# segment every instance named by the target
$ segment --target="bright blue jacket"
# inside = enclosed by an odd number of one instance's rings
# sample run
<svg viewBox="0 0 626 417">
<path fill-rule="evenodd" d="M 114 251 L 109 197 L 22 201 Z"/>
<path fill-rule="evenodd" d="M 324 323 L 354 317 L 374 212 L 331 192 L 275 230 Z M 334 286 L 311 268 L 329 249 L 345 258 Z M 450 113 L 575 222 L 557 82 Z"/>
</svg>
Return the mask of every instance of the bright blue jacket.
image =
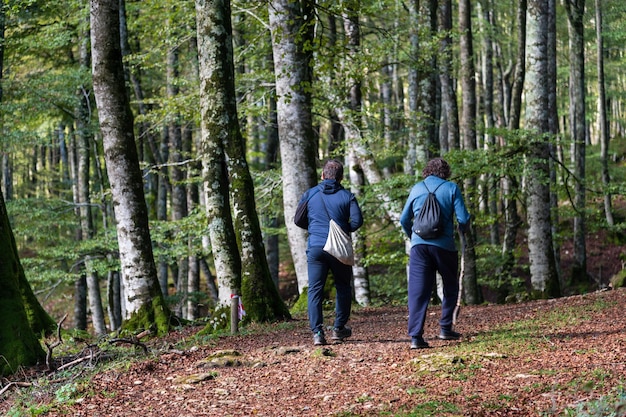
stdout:
<svg viewBox="0 0 626 417">
<path fill-rule="evenodd" d="M 450 251 L 457 251 L 454 236 L 454 222 L 453 215 L 455 215 L 458 223 L 462 230 L 466 227 L 470 219 L 470 215 L 467 210 L 460 189 L 455 183 L 445 180 L 431 174 L 425 180 L 415 184 L 411 190 L 408 198 L 400 218 L 400 222 L 403 230 L 407 236 L 411 239 L 411 247 L 420 244 L 434 245 Z M 413 220 L 419 212 L 428 194 L 426 187 L 432 192 L 436 190 L 435 195 L 440 205 L 444 225 L 442 234 L 439 238 L 425 240 L 412 231 Z"/>
<path fill-rule="evenodd" d="M 354 194 L 345 189 L 340 183 L 333 179 L 327 179 L 315 186 L 305 192 L 299 202 L 302 202 L 308 199 L 308 231 L 309 235 L 308 242 L 308 247 L 323 247 L 327 239 L 330 219 L 332 217 L 345 232 L 349 233 L 354 231 L 363 225 L 363 219 L 361 211 Z"/>
</svg>

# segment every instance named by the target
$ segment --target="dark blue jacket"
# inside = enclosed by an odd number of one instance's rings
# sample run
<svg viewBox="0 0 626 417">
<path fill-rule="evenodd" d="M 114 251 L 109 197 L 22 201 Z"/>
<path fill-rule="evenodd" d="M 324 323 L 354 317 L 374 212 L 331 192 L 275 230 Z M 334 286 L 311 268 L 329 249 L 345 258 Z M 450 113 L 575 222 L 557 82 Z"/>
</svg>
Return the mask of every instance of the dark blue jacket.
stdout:
<svg viewBox="0 0 626 417">
<path fill-rule="evenodd" d="M 333 179 L 323 180 L 323 181 L 305 192 L 299 202 L 302 202 L 308 199 L 308 218 L 309 222 L 308 229 L 309 236 L 308 241 L 308 247 L 324 247 L 328 234 L 330 218 L 334 219 L 343 230 L 347 233 L 353 232 L 363 225 L 363 220 L 362 213 L 354 195 L 343 187 L 340 183 Z"/>
</svg>

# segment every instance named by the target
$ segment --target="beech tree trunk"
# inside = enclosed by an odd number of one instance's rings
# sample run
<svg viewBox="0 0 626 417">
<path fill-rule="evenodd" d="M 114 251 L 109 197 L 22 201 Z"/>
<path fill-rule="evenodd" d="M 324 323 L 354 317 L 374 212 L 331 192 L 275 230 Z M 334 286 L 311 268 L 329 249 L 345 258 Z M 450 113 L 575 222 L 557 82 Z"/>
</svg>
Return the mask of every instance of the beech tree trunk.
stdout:
<svg viewBox="0 0 626 417">
<path fill-rule="evenodd" d="M 299 294 L 308 286 L 308 275 L 306 253 L 307 240 L 306 231 L 296 226 L 293 221 L 297 205 L 303 193 L 317 183 L 316 160 L 317 145 L 314 135 L 312 124 L 312 111 L 310 84 L 312 80 L 310 57 L 312 52 L 307 49 L 313 38 L 314 1 L 310 0 L 274 0 L 268 5 L 276 81 L 277 113 L 281 160 L 284 215 L 289 245 L 297 277 Z"/>
<path fill-rule="evenodd" d="M 576 180 L 573 186 L 575 191 L 574 202 L 575 206 L 574 225 L 574 258 L 569 285 L 589 285 L 589 278 L 587 273 L 585 200 L 586 196 L 585 176 L 586 150 L 586 134 L 587 130 L 585 104 L 586 91 L 585 87 L 584 48 L 584 19 L 585 0 L 566 0 L 565 2 L 568 18 L 569 48 L 569 58 L 570 68 L 569 83 L 570 101 L 569 105 L 570 127 L 573 143 L 572 163 Z"/>
<path fill-rule="evenodd" d="M 439 49 L 440 51 L 438 64 L 439 74 L 439 79 L 441 86 L 441 104 L 440 151 L 443 154 L 452 149 L 459 149 L 459 118 L 457 100 L 454 84 L 452 77 L 452 4 L 451 0 L 443 0 L 439 2 L 438 15 L 439 32 L 442 34 Z"/>
<path fill-rule="evenodd" d="M 89 93 L 86 86 L 80 86 L 77 92 L 78 105 L 75 111 L 76 115 L 76 156 L 77 162 L 75 182 L 76 182 L 77 200 L 79 207 L 79 220 L 81 228 L 81 239 L 86 241 L 94 238 L 94 227 L 91 206 L 90 171 L 91 142 L 93 138 L 89 129 L 90 113 Z M 95 335 L 102 335 L 107 333 L 100 289 L 98 272 L 94 270 L 92 258 L 88 254 L 84 259 L 84 271 L 88 293 L 88 297 L 94 331 Z M 82 34 L 79 49 L 79 62 L 82 69 L 89 70 L 90 64 L 89 33 Z"/>
<path fill-rule="evenodd" d="M 265 253 L 261 231 L 256 209 L 253 183 L 245 157 L 245 148 L 237 115 L 233 54 L 232 31 L 229 0 L 219 0 L 211 1 L 197 0 L 196 4 L 200 62 L 201 92 L 201 100 L 203 104 L 203 123 L 211 129 L 211 136 L 214 141 L 222 143 L 230 185 L 236 232 L 241 246 L 241 291 L 233 293 L 242 296 L 247 316 L 254 321 L 271 321 L 290 318 L 289 311 L 280 297 L 271 277 Z M 222 242 L 212 242 L 213 249 Z"/>
<path fill-rule="evenodd" d="M 611 182 L 608 167 L 609 135 L 608 131 L 607 110 L 604 70 L 604 52 L 603 29 L 603 20 L 602 5 L 600 0 L 595 0 L 596 26 L 597 62 L 598 104 L 598 122 L 600 135 L 602 175 L 602 183 L 605 190 L 604 195 L 604 208 L 606 221 L 609 226 L 613 226 L 615 224 L 613 215 L 611 194 L 608 188 Z"/>
<path fill-rule="evenodd" d="M 118 0 L 91 0 L 91 31 L 93 84 L 103 140 L 105 158 L 114 207 L 119 248 L 126 323 L 127 328 L 154 328 L 158 335 L 169 331 L 170 313 L 164 301 L 157 279 L 148 224 L 148 213 L 143 192 L 143 183 L 134 136 L 133 118 L 126 92 L 120 43 L 119 8 Z"/>
<path fill-rule="evenodd" d="M 554 256 L 550 214 L 550 171 L 549 167 L 550 149 L 545 134 L 550 134 L 549 105 L 550 86 L 549 61 L 549 41 L 548 36 L 550 13 L 549 0 L 528 0 L 527 46 L 526 96 L 527 101 L 526 124 L 535 129 L 535 138 L 529 145 L 529 168 L 527 173 L 528 187 L 528 243 L 532 290 L 535 297 L 555 297 L 561 294 Z"/>
<path fill-rule="evenodd" d="M 475 68 L 473 53 L 473 42 L 471 20 L 471 9 L 470 0 L 459 0 L 459 15 L 460 49 L 462 96 L 462 116 L 461 131 L 463 139 L 463 148 L 468 151 L 476 150 L 477 146 L 476 141 L 476 91 Z M 463 291 L 464 299 L 467 304 L 479 304 L 483 300 L 477 283 L 476 262 L 476 256 L 474 248 L 474 237 L 471 228 L 466 232 L 467 246 L 465 253 L 465 271 L 463 285 Z M 470 212 L 477 210 L 475 203 L 476 199 L 471 192 L 476 189 L 476 178 L 468 177 L 464 182 L 464 190 L 466 194 L 466 199 Z"/>
<path fill-rule="evenodd" d="M 517 173 L 510 172 L 502 179 L 502 189 L 504 205 L 504 216 L 505 228 L 502 246 L 503 266 L 499 273 L 505 278 L 510 276 L 515 261 L 514 254 L 518 230 L 521 225 L 521 219 L 518 213 L 517 198 L 519 187 L 519 182 Z M 511 86 L 510 108 L 508 112 L 508 129 L 513 130 L 518 130 L 520 126 L 522 96 L 525 74 L 526 32 L 526 16 L 527 4 L 526 0 L 520 0 L 516 15 L 517 37 L 518 41 L 516 59 Z"/>
<path fill-rule="evenodd" d="M 358 230 L 352 234 L 355 258 L 355 263 L 353 267 L 353 283 L 355 299 L 359 305 L 366 306 L 370 304 L 370 286 L 368 270 L 364 265 L 366 253 L 365 237 L 362 230 Z M 343 24 L 348 44 L 348 61 L 353 61 L 360 50 L 361 34 L 358 11 L 348 7 L 343 13 Z M 353 147 L 348 146 L 346 158 L 350 188 L 357 198 L 361 196 L 365 180 L 357 155 Z M 351 79 L 348 84 L 349 108 L 350 113 L 354 114 L 360 118 L 362 106 L 361 80 Z M 353 136 L 356 131 L 348 130 L 347 136 L 348 144 L 360 140 L 360 136 Z M 358 119 L 354 123 L 361 128 Z M 343 111 L 334 113 L 344 113 Z M 339 65 L 343 67 L 347 65 Z"/>
</svg>

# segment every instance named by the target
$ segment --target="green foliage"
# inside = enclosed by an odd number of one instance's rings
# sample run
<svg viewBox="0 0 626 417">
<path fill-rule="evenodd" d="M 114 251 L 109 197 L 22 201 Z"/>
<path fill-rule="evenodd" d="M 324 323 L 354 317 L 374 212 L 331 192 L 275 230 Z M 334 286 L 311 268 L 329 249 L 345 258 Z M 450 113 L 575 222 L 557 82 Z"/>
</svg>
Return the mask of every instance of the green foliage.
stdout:
<svg viewBox="0 0 626 417">
<path fill-rule="evenodd" d="M 73 205 L 65 200 L 53 199 L 18 199 L 6 202 L 21 259 L 29 281 L 35 289 L 49 286 L 53 283 L 71 284 L 79 274 L 84 272 L 84 257 L 90 255 L 94 262 L 93 266 L 102 276 L 112 269 L 119 269 L 117 254 L 117 240 L 115 230 L 106 230 L 91 240 L 83 241 L 76 241 L 78 225 Z"/>
<path fill-rule="evenodd" d="M 213 312 L 211 316 L 208 320 L 203 330 L 198 333 L 198 336 L 219 334 L 225 331 L 230 329 L 230 308 L 227 306 L 221 306 Z"/>
<path fill-rule="evenodd" d="M 22 260 L 29 280 L 38 290 L 60 284 L 70 285 L 84 270 L 84 257 L 89 255 L 99 275 L 118 268 L 115 228 L 103 229 L 101 207 L 93 209 L 97 235 L 87 242 L 76 239 L 78 226 L 69 183 L 63 177 L 61 164 L 46 165 L 40 151 L 52 160 L 58 146 L 58 131 L 63 128 L 69 143 L 80 91 L 90 93 L 90 69 L 80 68 L 78 45 L 85 39 L 89 14 L 88 3 L 72 0 L 56 2 L 16 1 L 7 6 L 4 76 L 0 106 L 1 151 L 10 152 L 15 176 L 15 199 L 8 203 Z M 320 159 L 328 156 L 325 147 L 334 110 L 346 103 L 350 85 L 359 81 L 364 99 L 361 114 L 347 114 L 347 118 L 362 121 L 362 138 L 378 167 L 390 173 L 381 183 L 365 186 L 359 200 L 365 215 L 366 259 L 374 303 L 405 302 L 407 257 L 400 225 L 390 223 L 378 197 L 383 193 L 391 196 L 393 206 L 401 208 L 416 178 L 402 173 L 409 126 L 416 124 L 416 115 L 407 115 L 402 102 L 388 106 L 380 101 L 382 87 L 395 80 L 387 71 L 392 69 L 402 83 L 409 69 L 427 75 L 444 33 L 429 33 L 426 15 L 421 15 L 416 29 L 402 4 L 387 0 L 360 3 L 323 0 L 316 3 L 316 39 L 305 47 L 312 52 L 315 81 L 307 87 L 313 95 L 313 116 L 320 143 Z M 129 69 L 140 75 L 147 112 L 141 115 L 135 96 L 131 96 L 136 123 L 148 128 L 136 137 L 143 145 L 145 172 L 163 175 L 168 168 L 156 170 L 146 142 L 148 133 L 158 138 L 167 122 L 187 122 L 196 136 L 199 123 L 197 55 L 192 42 L 195 36 L 195 13 L 192 2 L 150 1 L 126 2 L 131 54 L 123 58 Z M 236 74 L 239 111 L 255 183 L 255 197 L 263 233 L 281 237 L 281 267 L 290 270 L 285 238 L 280 167 L 265 170 L 265 140 L 273 122 L 269 113 L 275 80 L 267 22 L 268 10 L 264 2 L 232 2 L 235 66 L 244 69 Z M 454 150 L 444 154 L 453 167 L 453 180 L 461 184 L 466 177 L 478 178 L 480 187 L 490 185 L 479 180 L 488 173 L 495 181 L 510 175 L 521 183 L 530 166 L 528 152 L 539 138 L 530 130 L 495 129 L 478 132 L 481 144 L 486 134 L 497 138 L 497 145 L 470 152 Z M 482 196 L 475 190 L 466 190 L 478 236 L 476 249 L 480 284 L 494 290 L 506 287 L 518 293 L 528 265 L 514 265 L 515 276 L 500 275 L 504 260 L 497 246 L 487 241 L 485 229 L 502 221 L 501 213 L 488 214 L 479 209 Z M 197 208 L 184 221 L 150 221 L 156 259 L 171 264 L 191 253 L 210 257 L 201 241 L 207 227 L 203 208 Z M 616 196 L 626 195 L 625 138 L 611 138 L 609 167 L 613 183 L 606 190 L 600 181 L 599 145 L 588 146 L 586 187 L 588 195 L 587 226 L 591 233 L 605 228 L 600 197 L 608 190 Z M 608 0 L 602 5 L 605 13 L 606 70 L 608 99 L 617 104 L 623 100 L 623 81 L 618 77 L 625 58 L 618 52 L 626 39 L 621 2 Z M 504 63 L 513 60 L 517 45 L 515 24 L 491 25 L 479 20 L 473 29 L 478 43 L 495 33 Z M 573 179 L 566 166 L 558 166 L 559 217 L 563 222 L 557 236 L 559 244 L 571 237 L 569 223 L 577 210 L 571 203 Z M 567 22 L 562 7 L 558 11 L 559 72 L 559 116 L 567 114 L 567 58 Z M 361 42 L 356 55 L 347 47 L 345 32 L 331 33 L 330 18 L 340 27 L 341 17 L 354 12 L 361 16 Z M 608 239 L 622 245 L 626 237 L 626 213 L 619 211 Z M 514 9 L 496 2 L 493 7 L 501 22 L 514 22 Z M 522 185 L 513 194 L 499 197 L 516 199 L 523 219 L 526 196 Z M 178 53 L 178 74 L 167 73 L 167 53 Z M 566 134 L 550 143 L 561 148 L 566 162 L 570 146 Z M 414 28 L 419 39 L 419 55 L 412 54 L 408 36 Z M 89 132 L 98 132 L 95 107 L 91 107 Z M 457 70 L 457 45 L 452 46 L 453 72 Z M 198 148 L 183 157 L 197 162 Z M 594 87 L 590 87 L 589 106 L 595 105 Z M 109 198 L 105 185 L 101 193 L 92 200 Z M 168 84 L 179 89 L 175 97 L 168 93 Z M 101 142 L 94 153 L 101 160 Z M 591 111 L 588 115 L 590 125 L 596 121 Z M 336 155 L 341 158 L 347 149 L 339 149 Z M 594 65 L 585 66 L 592 76 Z M 191 181 L 201 182 L 198 172 Z M 92 181 L 98 175 L 92 165 Z M 611 121 L 620 124 L 617 113 Z"/>
<path fill-rule="evenodd" d="M 293 305 L 290 310 L 291 314 L 295 316 L 298 315 L 306 315 L 308 306 L 308 287 L 305 287 Z"/>
<path fill-rule="evenodd" d="M 623 387 L 614 387 L 611 394 L 603 396 L 596 400 L 590 400 L 582 402 L 573 407 L 569 407 L 564 410 L 563 415 L 569 417 L 618 417 L 623 416 L 626 409 L 626 392 Z"/>
</svg>

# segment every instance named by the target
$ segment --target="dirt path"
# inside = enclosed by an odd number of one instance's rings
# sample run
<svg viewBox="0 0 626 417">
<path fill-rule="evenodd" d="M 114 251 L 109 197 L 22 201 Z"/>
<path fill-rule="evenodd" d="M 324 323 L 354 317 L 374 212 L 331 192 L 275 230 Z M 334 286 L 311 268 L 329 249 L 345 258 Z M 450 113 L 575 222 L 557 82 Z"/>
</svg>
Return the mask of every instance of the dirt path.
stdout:
<svg viewBox="0 0 626 417">
<path fill-rule="evenodd" d="M 89 383 L 78 385 L 74 403 L 59 406 L 45 416 L 157 416 L 161 417 L 236 416 L 301 416 L 396 415 L 413 411 L 412 415 L 497 416 L 557 415 L 566 407 L 611 394 L 626 383 L 626 323 L 623 319 L 626 291 L 618 290 L 523 304 L 463 307 L 457 329 L 465 335 L 460 342 L 444 342 L 436 339 L 439 308 L 431 307 L 427 321 L 426 336 L 432 348 L 412 352 L 406 332 L 406 307 L 356 309 L 351 320 L 355 335 L 346 343 L 319 348 L 313 346 L 306 321 L 276 325 L 271 332 L 227 337 L 181 351 L 167 348 L 182 338 L 191 339 L 189 330 L 150 343 L 153 355 L 124 369 L 111 370 L 95 375 Z M 0 413 L 6 413 L 15 396 L 0 401 Z M 49 395 L 38 399 L 36 390 L 30 404 L 50 402 Z"/>
</svg>

